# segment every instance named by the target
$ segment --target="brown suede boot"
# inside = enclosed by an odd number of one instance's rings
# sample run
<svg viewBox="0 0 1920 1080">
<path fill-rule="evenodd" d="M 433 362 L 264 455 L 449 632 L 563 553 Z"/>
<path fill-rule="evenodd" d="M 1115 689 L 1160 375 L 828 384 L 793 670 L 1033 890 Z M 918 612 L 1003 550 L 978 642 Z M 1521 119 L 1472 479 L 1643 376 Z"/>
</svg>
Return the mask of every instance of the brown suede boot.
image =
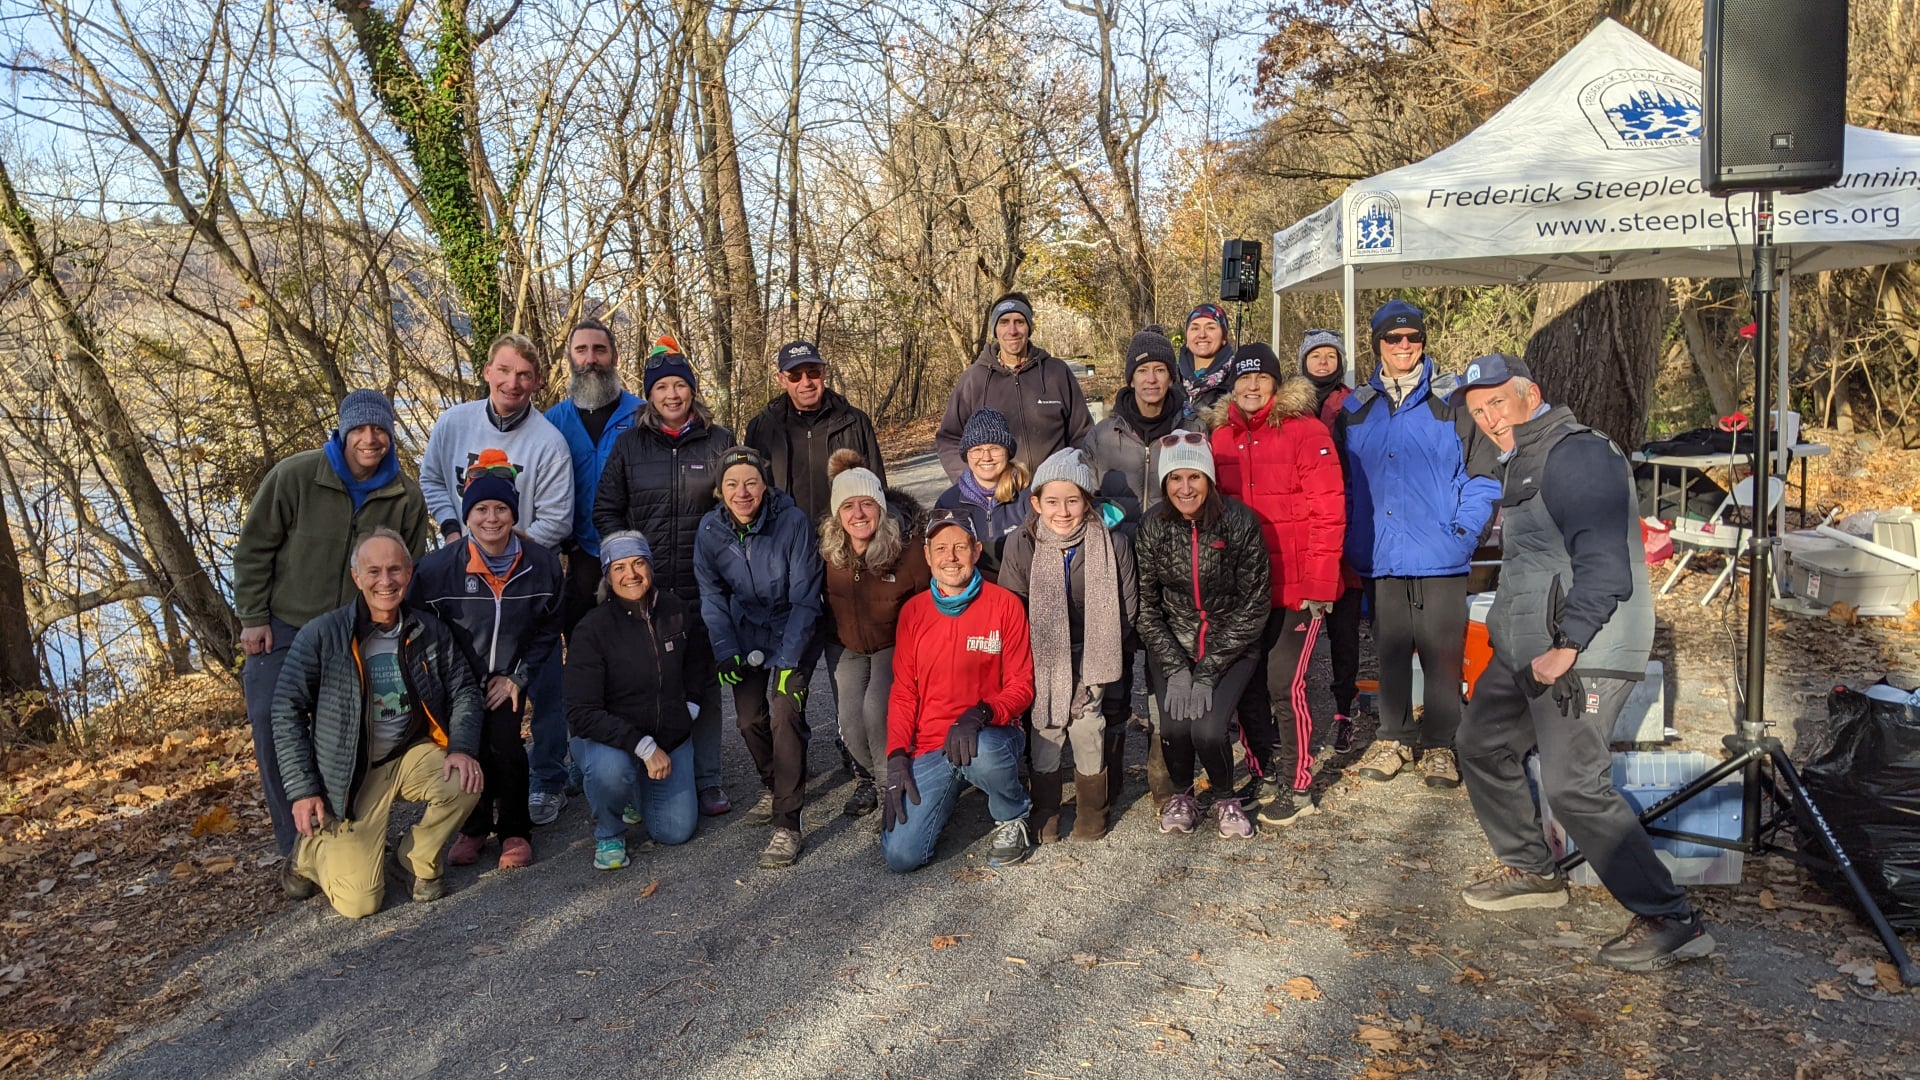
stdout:
<svg viewBox="0 0 1920 1080">
<path fill-rule="evenodd" d="M 1059 840 L 1059 829 L 1063 792 L 1068 771 L 1063 768 L 1050 773 L 1036 771 L 1031 774 L 1031 802 L 1030 821 L 1035 842 L 1042 845 L 1052 844 Z"/>
<path fill-rule="evenodd" d="M 1156 814 L 1160 812 L 1175 793 L 1173 785 L 1165 763 L 1162 744 L 1157 732 L 1149 733 L 1149 747 L 1147 763 L 1147 773 L 1148 783 Z"/>
<path fill-rule="evenodd" d="M 1091 774 L 1082 774 L 1076 771 L 1074 775 L 1075 795 L 1075 817 L 1072 838 L 1078 841 L 1100 840 L 1108 830 L 1109 785 L 1109 772 L 1105 771 Z"/>
<path fill-rule="evenodd" d="M 1125 770 L 1125 751 L 1128 720 L 1123 719 L 1108 726 L 1103 733 L 1103 758 L 1105 765 L 1103 772 L 1106 780 L 1104 807 L 1108 809 L 1118 804 L 1124 784 Z"/>
</svg>

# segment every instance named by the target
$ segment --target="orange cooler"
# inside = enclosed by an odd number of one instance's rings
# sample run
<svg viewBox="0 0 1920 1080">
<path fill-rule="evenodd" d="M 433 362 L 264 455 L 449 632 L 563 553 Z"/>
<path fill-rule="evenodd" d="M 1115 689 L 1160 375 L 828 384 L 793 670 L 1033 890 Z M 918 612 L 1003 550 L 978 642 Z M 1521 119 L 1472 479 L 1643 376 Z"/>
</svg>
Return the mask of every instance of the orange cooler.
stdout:
<svg viewBox="0 0 1920 1080">
<path fill-rule="evenodd" d="M 1468 596 L 1469 620 L 1466 629 L 1464 659 L 1462 672 L 1467 698 L 1471 698 L 1472 688 L 1492 661 L 1492 651 L 1486 621 L 1494 599 L 1494 592 L 1472 594 Z"/>
</svg>

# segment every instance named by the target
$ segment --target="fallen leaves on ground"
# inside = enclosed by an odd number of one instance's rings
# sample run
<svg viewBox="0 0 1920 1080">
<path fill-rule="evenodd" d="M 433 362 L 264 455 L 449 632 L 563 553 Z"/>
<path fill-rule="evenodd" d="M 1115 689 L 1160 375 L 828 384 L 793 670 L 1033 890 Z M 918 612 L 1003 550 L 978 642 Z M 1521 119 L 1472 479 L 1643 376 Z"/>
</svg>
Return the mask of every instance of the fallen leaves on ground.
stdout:
<svg viewBox="0 0 1920 1080">
<path fill-rule="evenodd" d="M 645 899 L 650 898 L 657 893 L 660 887 L 660 883 L 658 879 L 653 879 L 639 891 L 639 895 L 641 899 Z"/>
<path fill-rule="evenodd" d="M 1312 978 L 1304 975 L 1289 979 L 1282 985 L 1282 989 L 1295 1000 L 1303 1002 L 1320 1000 L 1324 995 Z"/>
<path fill-rule="evenodd" d="M 948 935 L 938 935 L 931 939 L 932 950 L 939 951 L 960 945 L 960 935 Z"/>
</svg>

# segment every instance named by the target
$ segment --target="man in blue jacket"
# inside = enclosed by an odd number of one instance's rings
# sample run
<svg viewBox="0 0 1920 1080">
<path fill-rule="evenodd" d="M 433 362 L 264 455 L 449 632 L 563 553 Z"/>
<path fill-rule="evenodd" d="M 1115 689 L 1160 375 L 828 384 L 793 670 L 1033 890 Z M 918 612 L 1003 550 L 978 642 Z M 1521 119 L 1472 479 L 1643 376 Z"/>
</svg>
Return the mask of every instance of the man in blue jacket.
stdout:
<svg viewBox="0 0 1920 1080">
<path fill-rule="evenodd" d="M 1349 566 L 1364 578 L 1372 612 L 1380 685 L 1378 734 L 1357 768 L 1365 779 L 1389 781 L 1418 760 L 1428 786 L 1454 788 L 1461 782 L 1452 742 L 1461 720 L 1467 581 L 1472 555 L 1492 516 L 1501 486 L 1493 477 L 1496 454 L 1464 410 L 1448 402 L 1456 380 L 1438 372 L 1425 350 L 1426 330 L 1421 310 L 1397 299 L 1382 306 L 1371 319 L 1371 343 L 1378 362 L 1372 378 L 1350 396 L 1336 418 L 1334 434 L 1348 472 L 1346 555 Z M 1425 714 L 1417 726 L 1413 715 L 1412 664 L 1417 651 L 1423 674 Z"/>
<path fill-rule="evenodd" d="M 575 325 L 567 341 L 571 373 L 569 397 L 546 411 L 547 419 L 563 434 L 570 452 L 575 490 L 573 534 L 564 546 L 567 583 L 563 624 L 568 632 L 594 606 L 600 581 L 599 536 L 593 513 L 601 475 L 618 435 L 633 426 L 642 398 L 624 389 L 618 370 L 618 351 L 611 330 L 598 320 L 586 319 Z"/>
</svg>

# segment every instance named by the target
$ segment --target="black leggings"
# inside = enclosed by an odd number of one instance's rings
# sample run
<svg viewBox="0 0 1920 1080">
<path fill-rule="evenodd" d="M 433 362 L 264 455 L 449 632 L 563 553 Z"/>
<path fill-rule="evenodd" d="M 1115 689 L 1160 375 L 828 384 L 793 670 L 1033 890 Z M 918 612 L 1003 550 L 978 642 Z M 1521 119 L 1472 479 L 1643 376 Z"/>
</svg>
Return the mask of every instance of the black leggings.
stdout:
<svg viewBox="0 0 1920 1080">
<path fill-rule="evenodd" d="M 1332 678 L 1331 686 L 1335 714 L 1351 715 L 1357 694 L 1357 677 L 1359 669 L 1359 629 L 1364 589 L 1352 588 L 1345 591 L 1337 601 L 1326 622 L 1325 631 L 1330 645 Z"/>
<path fill-rule="evenodd" d="M 1179 791 L 1191 791 L 1194 783 L 1196 757 L 1208 776 L 1212 790 L 1217 797 L 1231 797 L 1234 787 L 1232 753 L 1229 732 L 1242 692 L 1256 671 L 1255 656 L 1250 653 L 1231 664 L 1216 682 L 1212 706 L 1205 717 L 1196 722 L 1174 720 L 1165 709 L 1166 677 L 1149 653 L 1148 671 L 1150 691 L 1161 704 L 1160 735 L 1165 763 L 1174 788 Z"/>
<path fill-rule="evenodd" d="M 509 707 L 484 711 L 478 759 L 483 771 L 485 786 L 480 799 L 461 829 L 464 835 L 482 837 L 496 831 L 502 840 L 516 837 L 529 840 L 532 828 L 527 802 L 530 786 L 528 757 L 522 736 L 521 709 Z"/>
</svg>

